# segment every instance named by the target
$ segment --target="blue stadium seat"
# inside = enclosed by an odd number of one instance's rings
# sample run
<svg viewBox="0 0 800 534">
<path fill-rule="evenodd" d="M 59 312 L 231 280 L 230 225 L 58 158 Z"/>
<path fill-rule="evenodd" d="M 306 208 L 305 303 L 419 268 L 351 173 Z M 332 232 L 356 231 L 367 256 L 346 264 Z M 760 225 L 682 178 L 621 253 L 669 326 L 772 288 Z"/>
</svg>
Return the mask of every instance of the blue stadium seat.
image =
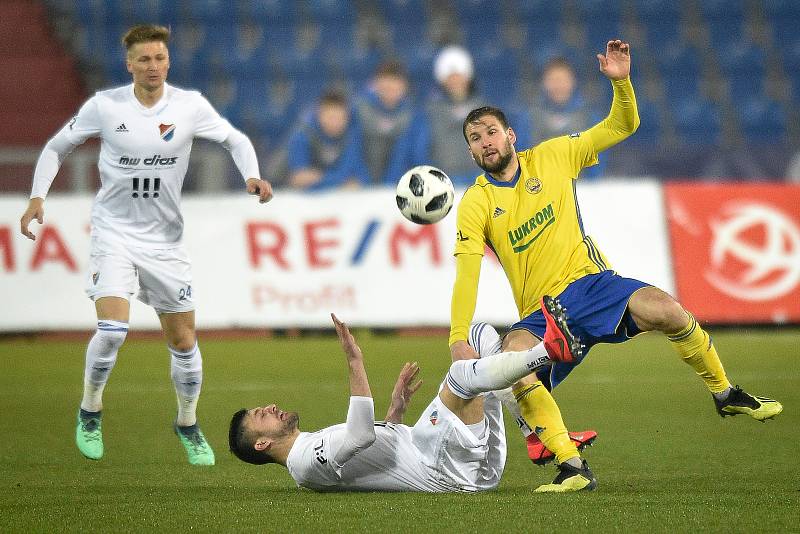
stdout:
<svg viewBox="0 0 800 534">
<path fill-rule="evenodd" d="M 774 22 L 780 20 L 800 21 L 800 4 L 795 0 L 761 0 L 762 8 L 766 14 L 767 18 Z"/>
<path fill-rule="evenodd" d="M 135 2 L 126 3 L 122 8 L 125 12 L 127 22 L 131 24 L 144 23 L 154 23 L 166 26 L 171 26 L 177 23 L 179 19 L 176 3 L 162 0 L 139 0 Z"/>
<path fill-rule="evenodd" d="M 755 97 L 744 101 L 736 106 L 739 116 L 743 134 L 748 142 L 753 144 L 780 143 L 786 140 L 787 115 L 783 107 L 780 103 L 764 98 Z"/>
<path fill-rule="evenodd" d="M 687 98 L 667 99 L 671 106 L 672 113 L 676 128 L 676 133 L 683 142 L 695 145 L 716 145 L 719 141 L 721 121 L 718 108 L 710 102 L 704 99 L 696 97 Z"/>
<path fill-rule="evenodd" d="M 495 0 L 453 0 L 453 5 L 458 16 L 462 24 L 485 22 L 493 24 L 502 22 L 502 14 L 501 10 L 497 9 L 497 4 Z"/>
<path fill-rule="evenodd" d="M 661 115 L 658 106 L 653 102 L 641 96 L 637 96 L 637 104 L 640 121 L 640 125 L 635 134 L 625 142 L 642 146 L 649 145 L 655 145 L 661 141 L 662 131 Z"/>
<path fill-rule="evenodd" d="M 426 2 L 423 0 L 384 0 L 378 4 L 380 11 L 388 23 L 396 29 L 400 27 L 413 27 L 418 32 L 423 33 L 427 19 Z"/>
<path fill-rule="evenodd" d="M 527 24 L 545 24 L 555 26 L 559 25 L 562 19 L 562 7 L 560 2 L 554 2 L 551 0 L 521 0 L 517 5 L 516 15 L 522 21 Z"/>
<path fill-rule="evenodd" d="M 233 23 L 237 18 L 237 12 L 235 8 L 229 0 L 206 0 L 200 1 L 182 0 L 178 9 L 178 13 L 181 21 L 187 21 L 210 24 L 227 23 Z"/>
<path fill-rule="evenodd" d="M 653 58 L 660 73 L 664 78 L 675 76 L 679 76 L 699 78 L 701 71 L 701 67 L 700 60 L 702 56 L 701 52 L 693 46 L 689 46 L 679 41 L 675 41 L 661 47 L 653 54 Z"/>
<path fill-rule="evenodd" d="M 643 20 L 646 32 L 646 44 L 651 50 L 655 51 L 654 56 L 658 56 L 662 48 L 676 44 L 683 44 L 680 34 L 681 30 L 681 25 L 679 17 L 674 17 L 670 15 L 665 15 L 662 17 L 654 17 L 649 19 Z"/>
<path fill-rule="evenodd" d="M 741 72 L 730 76 L 728 80 L 731 98 L 736 103 L 753 98 L 761 98 L 764 94 L 764 78 L 760 75 L 749 75 L 745 72 Z"/>
<path fill-rule="evenodd" d="M 307 0 L 307 8 L 312 20 L 324 24 L 353 24 L 356 20 L 357 14 L 354 6 L 352 0 Z"/>
<path fill-rule="evenodd" d="M 609 40 L 623 37 L 621 30 L 621 22 L 618 16 L 609 16 L 595 19 L 589 18 L 584 20 L 585 31 L 587 38 L 587 44 L 589 51 L 596 53 L 604 53 Z"/>
<path fill-rule="evenodd" d="M 248 0 L 240 5 L 240 16 L 242 20 L 249 21 L 264 25 L 268 31 L 283 32 L 292 27 L 298 22 L 298 2 L 291 0 Z"/>
<path fill-rule="evenodd" d="M 496 47 L 503 44 L 502 21 L 493 19 L 485 21 L 479 20 L 464 21 L 461 25 L 466 48 L 472 51 L 478 51 L 484 47 Z"/>
<path fill-rule="evenodd" d="M 718 50 L 718 55 L 720 67 L 724 73 L 729 75 L 742 72 L 749 72 L 756 75 L 762 75 L 765 70 L 766 55 L 763 49 L 752 42 L 741 41 L 731 43 L 723 49 Z"/>
<path fill-rule="evenodd" d="M 729 21 L 742 20 L 744 17 L 744 12 L 745 4 L 744 0 L 703 0 L 697 4 L 703 16 L 709 21 Z"/>
</svg>

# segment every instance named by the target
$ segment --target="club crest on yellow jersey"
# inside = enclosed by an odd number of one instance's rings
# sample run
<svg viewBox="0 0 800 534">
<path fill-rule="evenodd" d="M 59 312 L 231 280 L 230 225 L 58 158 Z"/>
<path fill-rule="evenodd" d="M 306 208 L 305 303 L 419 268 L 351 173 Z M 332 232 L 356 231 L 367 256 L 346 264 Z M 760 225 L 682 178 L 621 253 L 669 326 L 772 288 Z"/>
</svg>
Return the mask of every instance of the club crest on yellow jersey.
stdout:
<svg viewBox="0 0 800 534">
<path fill-rule="evenodd" d="M 538 194 L 542 189 L 542 184 L 540 180 L 535 177 L 530 177 L 525 182 L 525 187 L 526 191 L 532 194 Z"/>
</svg>

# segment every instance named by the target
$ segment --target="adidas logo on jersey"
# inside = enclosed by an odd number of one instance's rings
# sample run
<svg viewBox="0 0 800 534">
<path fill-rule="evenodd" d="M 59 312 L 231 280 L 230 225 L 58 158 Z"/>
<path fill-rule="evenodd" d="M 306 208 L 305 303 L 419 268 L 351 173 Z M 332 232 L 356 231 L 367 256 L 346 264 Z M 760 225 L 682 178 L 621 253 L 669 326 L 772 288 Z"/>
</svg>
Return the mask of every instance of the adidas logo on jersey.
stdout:
<svg viewBox="0 0 800 534">
<path fill-rule="evenodd" d="M 129 132 L 124 123 L 121 123 L 115 130 L 115 132 L 121 133 L 122 132 Z"/>
<path fill-rule="evenodd" d="M 499 207 L 496 207 L 493 213 L 493 218 L 496 218 L 501 215 L 505 213 L 506 213 L 506 211 Z"/>
</svg>

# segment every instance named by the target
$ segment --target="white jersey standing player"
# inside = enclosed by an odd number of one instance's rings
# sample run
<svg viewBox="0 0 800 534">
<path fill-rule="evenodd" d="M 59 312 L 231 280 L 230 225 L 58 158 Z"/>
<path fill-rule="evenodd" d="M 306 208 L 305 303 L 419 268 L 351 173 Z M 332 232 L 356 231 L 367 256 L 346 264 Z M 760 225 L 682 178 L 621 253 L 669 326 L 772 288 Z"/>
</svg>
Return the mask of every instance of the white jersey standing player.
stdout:
<svg viewBox="0 0 800 534">
<path fill-rule="evenodd" d="M 410 399 L 422 383 L 417 380 L 419 369 L 416 363 L 405 363 L 393 391 L 385 421 L 375 422 L 373 401 L 361 351 L 347 327 L 332 314 L 332 320 L 347 358 L 351 396 L 346 422 L 314 432 L 300 432 L 298 413 L 280 410 L 275 404 L 236 412 L 232 418 L 229 430 L 229 448 L 238 458 L 252 464 L 276 463 L 285 466 L 297 485 L 318 491 L 379 491 L 472 492 L 491 489 L 498 485 L 505 466 L 506 444 L 501 402 L 490 392 L 507 388 L 523 377 L 554 361 L 576 361 L 583 357 L 580 341 L 572 336 L 566 326 L 566 314 L 556 299 L 544 297 L 543 310 L 549 322 L 543 343 L 527 351 L 499 353 L 500 339 L 496 331 L 484 323 L 472 324 L 469 340 L 481 358 L 453 361 L 439 392 L 412 428 L 401 423 Z M 597 483 L 585 463 L 579 473 L 592 488 Z M 543 487 L 535 491 L 554 491 Z"/>
<path fill-rule="evenodd" d="M 85 291 L 95 302 L 98 327 L 87 348 L 83 395 L 78 416 L 76 442 L 84 457 L 99 460 L 104 453 L 101 429 L 102 393 L 128 331 L 130 298 L 138 291 L 137 298 L 157 311 L 171 356 L 171 374 L 179 402 L 174 428 L 193 465 L 214 465 L 214 454 L 196 422 L 196 407 L 202 381 L 202 358 L 196 341 L 191 265 L 181 243 L 183 227 L 179 204 L 193 138 L 198 137 L 222 143 L 230 152 L 237 167 L 245 179 L 247 192 L 258 195 L 262 204 L 272 197 L 271 185 L 260 178 L 256 155 L 250 140 L 224 120 L 201 94 L 167 85 L 166 79 L 170 64 L 168 50 L 169 30 L 160 26 L 142 25 L 131 28 L 122 39 L 127 50 L 126 63 L 134 81 L 130 85 L 98 92 L 83 105 L 78 113 L 45 146 L 35 167 L 30 204 L 21 219 L 21 232 L 32 240 L 36 237 L 27 227 L 33 219 L 43 223 L 45 196 L 64 159 L 74 148 L 93 136 L 102 139 L 98 165 L 102 185 L 93 204 L 91 219 L 91 256 Z"/>
</svg>

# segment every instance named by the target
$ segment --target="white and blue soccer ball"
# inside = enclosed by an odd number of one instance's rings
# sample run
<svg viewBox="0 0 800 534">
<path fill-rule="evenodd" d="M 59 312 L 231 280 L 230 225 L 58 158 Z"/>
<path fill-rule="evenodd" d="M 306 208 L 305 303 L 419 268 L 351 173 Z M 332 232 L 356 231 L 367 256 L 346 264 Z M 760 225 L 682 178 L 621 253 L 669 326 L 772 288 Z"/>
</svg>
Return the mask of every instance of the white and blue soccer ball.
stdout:
<svg viewBox="0 0 800 534">
<path fill-rule="evenodd" d="M 396 189 L 396 200 L 398 208 L 405 218 L 417 224 L 433 224 L 444 218 L 452 208 L 454 200 L 454 190 L 451 180 L 441 169 L 428 165 L 419 165 L 408 170 L 400 179 Z"/>
</svg>

